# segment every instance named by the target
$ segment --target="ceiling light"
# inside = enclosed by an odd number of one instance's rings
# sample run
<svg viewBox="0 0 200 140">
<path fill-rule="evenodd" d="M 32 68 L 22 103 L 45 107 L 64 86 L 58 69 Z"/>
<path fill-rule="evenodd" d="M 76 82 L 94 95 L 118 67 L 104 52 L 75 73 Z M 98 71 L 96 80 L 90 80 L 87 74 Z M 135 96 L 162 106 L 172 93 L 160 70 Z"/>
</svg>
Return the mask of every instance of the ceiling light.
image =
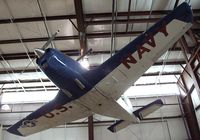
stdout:
<svg viewBox="0 0 200 140">
<path fill-rule="evenodd" d="M 10 106 L 7 104 L 5 104 L 1 106 L 1 110 L 8 111 L 10 110 Z"/>
<path fill-rule="evenodd" d="M 80 62 L 81 66 L 87 69 L 89 69 L 89 66 L 88 57 L 84 57 Z"/>
</svg>

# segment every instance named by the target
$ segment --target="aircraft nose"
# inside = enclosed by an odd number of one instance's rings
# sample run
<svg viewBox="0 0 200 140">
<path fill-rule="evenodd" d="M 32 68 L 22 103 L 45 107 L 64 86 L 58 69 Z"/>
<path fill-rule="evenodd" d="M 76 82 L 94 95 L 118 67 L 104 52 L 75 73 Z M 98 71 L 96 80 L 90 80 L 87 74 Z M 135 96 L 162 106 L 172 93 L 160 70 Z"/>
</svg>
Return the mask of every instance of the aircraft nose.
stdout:
<svg viewBox="0 0 200 140">
<path fill-rule="evenodd" d="M 45 52 L 44 50 L 40 49 L 35 49 L 34 51 L 35 53 L 39 58 L 42 57 Z"/>
</svg>

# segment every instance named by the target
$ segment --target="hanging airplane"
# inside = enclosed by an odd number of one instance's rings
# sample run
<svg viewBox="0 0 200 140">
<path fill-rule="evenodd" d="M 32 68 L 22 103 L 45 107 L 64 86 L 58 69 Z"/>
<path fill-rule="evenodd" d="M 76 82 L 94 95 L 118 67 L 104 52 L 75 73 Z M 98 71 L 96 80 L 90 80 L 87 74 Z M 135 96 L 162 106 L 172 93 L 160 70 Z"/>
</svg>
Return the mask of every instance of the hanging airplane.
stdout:
<svg viewBox="0 0 200 140">
<path fill-rule="evenodd" d="M 128 106 L 128 99 L 122 99 L 121 96 L 150 66 L 154 64 L 156 60 L 174 44 L 192 25 L 192 20 L 193 18 L 190 6 L 186 3 L 182 3 L 182 4 L 134 40 L 127 45 L 97 68 L 92 70 L 86 70 L 76 61 L 67 56 L 55 49 L 50 48 L 46 49 L 48 45 L 53 39 L 57 33 L 46 43 L 42 49 L 36 49 L 35 52 L 38 57 L 36 61 L 40 68 L 59 89 L 60 89 L 57 95 L 54 99 L 26 117 L 9 128 L 7 131 L 16 135 L 25 136 L 53 127 L 74 121 L 91 115 L 95 113 L 102 115 L 120 119 L 115 124 L 111 125 L 108 129 L 113 132 L 117 132 L 132 123 L 139 123 L 140 120 L 163 105 L 163 101 L 159 99 L 135 111 L 134 112 L 132 106 Z"/>
</svg>

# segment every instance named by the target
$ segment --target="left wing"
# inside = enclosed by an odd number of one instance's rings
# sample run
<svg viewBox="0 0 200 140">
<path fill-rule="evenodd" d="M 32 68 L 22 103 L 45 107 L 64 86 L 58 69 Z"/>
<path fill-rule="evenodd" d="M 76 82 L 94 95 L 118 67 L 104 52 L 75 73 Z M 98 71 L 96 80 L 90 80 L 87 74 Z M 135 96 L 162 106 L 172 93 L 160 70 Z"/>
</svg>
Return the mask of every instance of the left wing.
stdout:
<svg viewBox="0 0 200 140">
<path fill-rule="evenodd" d="M 87 108 L 81 105 L 77 102 L 74 100 L 72 100 L 61 91 L 59 91 L 59 92 L 55 98 L 55 99 L 46 104 L 34 112 L 32 113 L 22 120 L 18 122 L 9 128 L 7 131 L 14 134 L 22 136 L 26 136 L 43 130 L 60 125 L 73 121 L 89 116 L 91 113 Z"/>
</svg>

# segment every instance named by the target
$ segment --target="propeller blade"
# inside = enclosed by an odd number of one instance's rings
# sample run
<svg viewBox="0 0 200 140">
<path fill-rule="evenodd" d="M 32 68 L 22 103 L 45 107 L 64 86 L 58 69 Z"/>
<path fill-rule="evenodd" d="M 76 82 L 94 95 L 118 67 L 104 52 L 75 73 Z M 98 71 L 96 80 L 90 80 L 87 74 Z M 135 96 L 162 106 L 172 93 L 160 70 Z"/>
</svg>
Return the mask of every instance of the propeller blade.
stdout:
<svg viewBox="0 0 200 140">
<path fill-rule="evenodd" d="M 42 50 L 45 50 L 48 46 L 54 39 L 56 36 L 60 31 L 58 30 L 57 32 L 53 34 L 47 42 L 43 45 Z"/>
<path fill-rule="evenodd" d="M 90 48 L 90 49 L 78 58 L 77 57 L 76 61 L 82 60 L 81 59 L 92 51 L 92 48 Z"/>
</svg>

